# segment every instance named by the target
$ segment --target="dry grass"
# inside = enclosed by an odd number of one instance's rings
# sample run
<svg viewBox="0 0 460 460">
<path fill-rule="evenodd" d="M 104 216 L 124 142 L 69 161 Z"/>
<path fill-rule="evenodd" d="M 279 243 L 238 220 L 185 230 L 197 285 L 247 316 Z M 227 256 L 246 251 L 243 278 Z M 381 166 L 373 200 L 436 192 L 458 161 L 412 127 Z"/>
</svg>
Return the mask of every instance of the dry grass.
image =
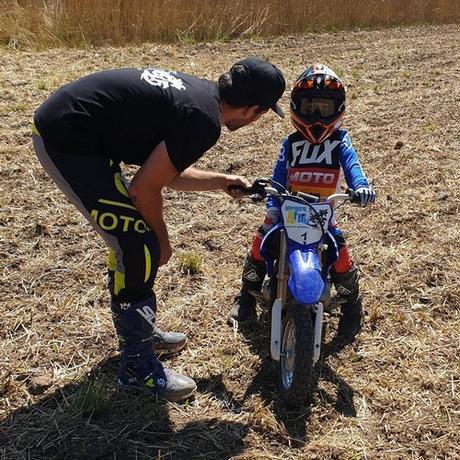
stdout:
<svg viewBox="0 0 460 460">
<path fill-rule="evenodd" d="M 458 459 L 460 411 L 459 387 L 460 301 L 459 159 L 460 150 L 458 25 L 286 37 L 272 40 L 188 45 L 144 45 L 139 47 L 33 52 L 0 49 L 0 261 L 0 459 L 98 458 L 321 459 Z M 251 203 L 237 204 L 218 193 L 166 193 L 166 210 L 175 254 L 167 267 L 161 268 L 157 283 L 160 326 L 189 333 L 189 346 L 180 356 L 167 360 L 165 364 L 198 380 L 199 391 L 195 400 L 184 405 L 160 403 L 118 391 L 113 383 L 117 365 L 116 344 L 105 287 L 105 246 L 39 167 L 32 151 L 29 127 L 33 110 L 59 85 L 92 71 L 123 66 L 157 65 L 215 78 L 234 61 L 249 54 L 267 57 L 279 66 L 291 81 L 309 61 L 321 60 L 340 72 L 349 86 L 350 102 L 346 123 L 366 171 L 380 194 L 377 205 L 370 209 L 341 208 L 339 217 L 363 274 L 362 283 L 367 313 L 366 325 L 356 344 L 324 359 L 314 404 L 302 413 L 286 413 L 277 398 L 275 378 L 269 357 L 267 324 L 262 321 L 251 330 L 236 334 L 224 324 L 227 311 L 238 288 L 242 260 L 254 229 L 260 222 L 263 207 Z M 288 119 L 281 121 L 268 114 L 253 127 L 226 134 L 202 161 L 200 166 L 254 177 L 268 174 L 276 157 L 279 140 L 291 130 Z M 192 253 L 202 256 L 201 272 L 190 277 L 181 271 L 181 256 Z"/>
<path fill-rule="evenodd" d="M 319 0 L 208 0 L 11 0 L 2 0 L 4 6 L 0 12 L 0 41 L 12 47 L 32 46 L 84 46 L 101 43 L 119 45 L 152 41 L 168 41 L 226 40 L 237 37 L 265 37 L 283 34 L 302 33 L 313 30 L 340 29 L 361 26 L 368 27 L 422 23 L 441 23 L 458 22 L 460 18 L 458 0 L 330 0 L 326 2 Z"/>
</svg>

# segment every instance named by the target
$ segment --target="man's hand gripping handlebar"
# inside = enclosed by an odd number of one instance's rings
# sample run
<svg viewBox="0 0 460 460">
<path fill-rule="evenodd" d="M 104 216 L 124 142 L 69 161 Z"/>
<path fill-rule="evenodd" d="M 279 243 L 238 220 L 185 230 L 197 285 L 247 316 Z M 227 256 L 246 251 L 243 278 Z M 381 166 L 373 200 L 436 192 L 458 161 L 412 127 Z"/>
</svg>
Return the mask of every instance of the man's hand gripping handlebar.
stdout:
<svg viewBox="0 0 460 460">
<path fill-rule="evenodd" d="M 246 188 L 241 186 L 233 185 L 229 185 L 229 190 L 237 190 L 242 197 L 248 197 L 252 199 L 252 201 L 257 202 L 264 200 L 267 195 L 271 195 L 281 197 L 286 197 L 288 196 L 301 198 L 309 202 L 316 202 L 320 201 L 319 197 L 302 192 L 290 192 L 280 184 L 271 179 L 263 178 L 257 178 L 251 186 Z M 346 199 L 353 203 L 359 203 L 359 199 L 352 189 L 347 189 L 344 194 L 336 194 L 332 195 L 326 199 L 327 201 L 338 198 L 343 200 Z"/>
</svg>

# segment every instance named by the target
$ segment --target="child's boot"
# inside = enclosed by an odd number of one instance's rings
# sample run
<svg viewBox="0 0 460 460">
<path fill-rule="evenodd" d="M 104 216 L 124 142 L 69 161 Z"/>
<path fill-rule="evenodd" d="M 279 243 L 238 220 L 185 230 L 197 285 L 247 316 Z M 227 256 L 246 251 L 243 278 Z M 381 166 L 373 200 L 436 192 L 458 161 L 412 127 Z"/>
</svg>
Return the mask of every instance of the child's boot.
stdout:
<svg viewBox="0 0 460 460">
<path fill-rule="evenodd" d="M 341 302 L 341 316 L 339 322 L 336 338 L 349 343 L 353 342 L 355 338 L 362 328 L 364 314 L 362 304 L 361 297 L 359 293 L 359 273 L 356 266 L 352 266 L 350 270 L 344 273 L 331 273 L 331 278 L 335 286 Z"/>
<path fill-rule="evenodd" d="M 256 297 L 252 294 L 260 292 L 266 271 L 265 262 L 258 261 L 250 254 L 248 254 L 245 260 L 242 277 L 242 285 L 240 293 L 235 298 L 233 306 L 229 313 L 228 321 L 231 326 L 234 321 L 240 323 L 257 318 L 256 309 Z"/>
</svg>

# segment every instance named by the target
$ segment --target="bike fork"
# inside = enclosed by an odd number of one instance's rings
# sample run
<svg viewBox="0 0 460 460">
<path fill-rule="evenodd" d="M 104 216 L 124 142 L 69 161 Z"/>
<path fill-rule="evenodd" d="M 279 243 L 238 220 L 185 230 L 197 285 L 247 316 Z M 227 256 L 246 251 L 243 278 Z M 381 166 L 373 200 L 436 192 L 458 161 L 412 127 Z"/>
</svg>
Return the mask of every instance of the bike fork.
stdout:
<svg viewBox="0 0 460 460">
<path fill-rule="evenodd" d="M 282 229 L 280 232 L 280 244 L 279 255 L 280 253 L 277 280 L 277 297 L 272 306 L 271 325 L 271 356 L 273 360 L 278 361 L 280 360 L 281 337 L 282 333 L 282 311 L 286 303 L 287 283 L 288 276 L 287 272 L 286 255 L 286 238 L 285 233 Z"/>
<path fill-rule="evenodd" d="M 318 302 L 313 308 L 313 312 L 315 313 L 315 317 L 314 340 L 314 344 L 313 363 L 316 364 L 320 358 L 321 348 L 322 335 L 323 313 L 323 306 L 322 302 Z"/>
</svg>

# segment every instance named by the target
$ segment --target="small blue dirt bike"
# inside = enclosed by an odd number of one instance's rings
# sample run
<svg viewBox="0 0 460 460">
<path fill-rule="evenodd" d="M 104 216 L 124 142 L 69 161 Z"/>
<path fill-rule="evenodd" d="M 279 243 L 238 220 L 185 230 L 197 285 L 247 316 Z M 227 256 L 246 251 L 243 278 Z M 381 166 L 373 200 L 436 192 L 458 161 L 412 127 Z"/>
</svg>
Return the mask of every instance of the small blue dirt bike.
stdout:
<svg viewBox="0 0 460 460">
<path fill-rule="evenodd" d="M 334 217 L 334 203 L 345 200 L 353 201 L 353 190 L 343 194 L 335 194 L 322 201 L 315 196 L 300 192 L 292 193 L 272 179 L 256 179 L 250 188 L 241 190 L 242 194 L 250 196 L 253 201 L 261 201 L 269 195 L 277 201 L 281 211 L 281 220 L 264 236 L 261 247 L 261 253 L 266 262 L 267 272 L 259 302 L 271 308 L 271 356 L 278 364 L 278 369 L 281 395 L 287 405 L 293 407 L 300 407 L 311 399 L 314 386 L 314 368 L 320 357 L 323 334 L 323 312 L 329 310 L 331 301 L 329 271 L 331 266 L 338 258 L 337 242 L 328 230 Z"/>
</svg>

